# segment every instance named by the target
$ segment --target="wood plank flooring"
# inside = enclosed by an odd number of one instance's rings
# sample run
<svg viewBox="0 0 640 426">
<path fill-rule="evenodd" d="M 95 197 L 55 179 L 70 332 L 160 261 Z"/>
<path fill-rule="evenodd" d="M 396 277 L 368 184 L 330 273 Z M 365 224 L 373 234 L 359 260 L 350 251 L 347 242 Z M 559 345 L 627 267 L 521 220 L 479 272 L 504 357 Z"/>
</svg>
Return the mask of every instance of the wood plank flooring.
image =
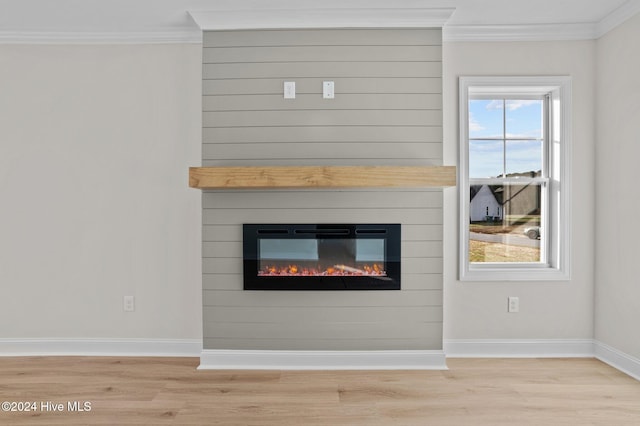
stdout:
<svg viewBox="0 0 640 426">
<path fill-rule="evenodd" d="M 640 383 L 595 359 L 448 359 L 449 371 L 197 371 L 198 358 L 28 357 L 0 357 L 0 402 L 36 403 L 36 410 L 29 412 L 0 412 L 0 424 L 5 425 L 124 425 L 128 424 L 177 425 L 437 425 L 481 425 L 608 426 L 640 425 Z M 69 411 L 68 402 L 84 408 L 84 402 L 90 402 L 90 411 Z M 47 403 L 63 405 L 63 411 L 47 411 Z"/>
</svg>

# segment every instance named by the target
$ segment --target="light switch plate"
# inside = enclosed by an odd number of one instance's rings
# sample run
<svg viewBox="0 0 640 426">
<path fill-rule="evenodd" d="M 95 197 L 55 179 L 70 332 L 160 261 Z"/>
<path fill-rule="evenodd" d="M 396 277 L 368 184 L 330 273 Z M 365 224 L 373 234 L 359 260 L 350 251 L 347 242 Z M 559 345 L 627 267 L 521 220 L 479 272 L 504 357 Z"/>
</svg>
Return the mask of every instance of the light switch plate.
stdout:
<svg viewBox="0 0 640 426">
<path fill-rule="evenodd" d="M 323 81 L 323 98 L 326 99 L 334 99 L 335 95 L 334 85 L 334 81 Z"/>
<path fill-rule="evenodd" d="M 287 99 L 295 99 L 296 95 L 296 86 L 294 81 L 285 81 L 284 84 L 284 98 Z"/>
</svg>

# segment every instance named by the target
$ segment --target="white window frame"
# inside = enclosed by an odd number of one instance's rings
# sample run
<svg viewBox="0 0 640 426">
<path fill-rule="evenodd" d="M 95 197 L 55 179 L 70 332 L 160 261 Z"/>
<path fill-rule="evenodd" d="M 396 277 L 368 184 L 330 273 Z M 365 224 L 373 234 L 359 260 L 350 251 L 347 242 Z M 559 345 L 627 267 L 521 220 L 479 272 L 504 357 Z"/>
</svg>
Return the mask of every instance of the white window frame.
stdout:
<svg viewBox="0 0 640 426">
<path fill-rule="evenodd" d="M 571 77 L 564 76 L 498 77 L 486 77 L 459 77 L 459 84 L 459 228 L 459 280 L 464 281 L 533 281 L 566 280 L 570 279 L 570 243 L 571 141 Z M 485 95 L 516 97 L 549 96 L 548 126 L 547 149 L 547 161 L 548 179 L 542 179 L 549 187 L 549 199 L 545 201 L 542 230 L 546 233 L 542 241 L 546 245 L 540 249 L 544 259 L 538 263 L 473 263 L 469 261 L 469 215 L 470 203 L 469 152 L 469 97 Z"/>
</svg>

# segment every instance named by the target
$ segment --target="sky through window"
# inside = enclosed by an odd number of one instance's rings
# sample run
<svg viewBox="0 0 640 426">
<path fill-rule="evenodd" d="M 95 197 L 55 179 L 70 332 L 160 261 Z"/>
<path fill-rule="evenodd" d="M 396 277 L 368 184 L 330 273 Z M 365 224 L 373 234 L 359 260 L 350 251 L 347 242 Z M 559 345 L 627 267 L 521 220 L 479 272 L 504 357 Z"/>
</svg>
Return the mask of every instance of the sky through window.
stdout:
<svg viewBox="0 0 640 426">
<path fill-rule="evenodd" d="M 469 177 L 474 178 L 480 178 L 501 177 L 505 172 L 506 175 L 541 171 L 542 164 L 543 103 L 541 99 L 510 100 L 497 99 L 490 100 L 469 100 Z"/>
</svg>

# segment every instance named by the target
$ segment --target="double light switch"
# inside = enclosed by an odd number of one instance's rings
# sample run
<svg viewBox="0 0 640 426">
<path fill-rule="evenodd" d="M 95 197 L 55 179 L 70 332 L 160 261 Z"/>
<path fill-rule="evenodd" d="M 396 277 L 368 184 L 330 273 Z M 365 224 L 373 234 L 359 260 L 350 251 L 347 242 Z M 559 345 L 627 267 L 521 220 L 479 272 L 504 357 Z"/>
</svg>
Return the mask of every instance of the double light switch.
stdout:
<svg viewBox="0 0 640 426">
<path fill-rule="evenodd" d="M 323 91 L 323 99 L 335 99 L 335 90 L 334 81 L 323 81 L 322 87 Z M 284 81 L 284 99 L 296 99 L 296 83 L 293 81 Z"/>
</svg>

